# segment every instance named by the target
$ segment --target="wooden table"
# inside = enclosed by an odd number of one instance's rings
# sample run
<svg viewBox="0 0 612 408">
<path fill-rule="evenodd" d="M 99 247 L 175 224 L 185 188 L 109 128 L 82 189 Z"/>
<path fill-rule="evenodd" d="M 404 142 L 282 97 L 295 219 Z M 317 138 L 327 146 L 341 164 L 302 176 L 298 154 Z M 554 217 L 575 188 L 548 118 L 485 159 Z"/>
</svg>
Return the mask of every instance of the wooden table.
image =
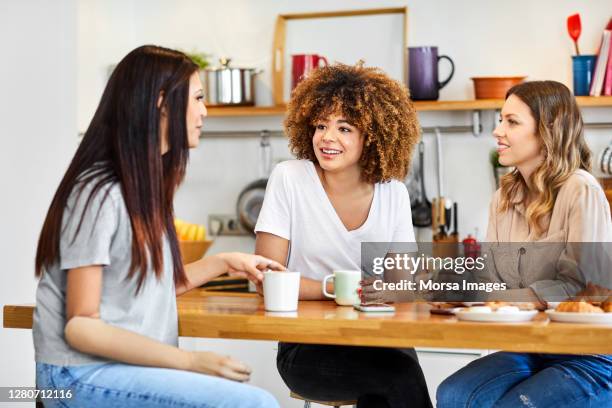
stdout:
<svg viewBox="0 0 612 408">
<path fill-rule="evenodd" d="M 430 315 L 428 304 L 420 303 L 398 304 L 396 312 L 391 315 L 376 315 L 360 313 L 349 307 L 338 307 L 331 301 L 301 301 L 297 312 L 284 315 L 265 312 L 262 298 L 252 294 L 230 294 L 197 289 L 178 297 L 179 335 L 185 337 L 272 340 L 291 342 L 329 344 L 398 347 L 428 347 L 494 349 L 510 351 L 584 354 L 585 353 L 612 354 L 612 326 L 584 324 L 551 323 L 542 312 L 533 321 L 525 323 L 489 323 L 461 322 L 452 316 Z M 8 306 L 4 306 L 4 328 L 32 328 L 33 306 Z"/>
</svg>

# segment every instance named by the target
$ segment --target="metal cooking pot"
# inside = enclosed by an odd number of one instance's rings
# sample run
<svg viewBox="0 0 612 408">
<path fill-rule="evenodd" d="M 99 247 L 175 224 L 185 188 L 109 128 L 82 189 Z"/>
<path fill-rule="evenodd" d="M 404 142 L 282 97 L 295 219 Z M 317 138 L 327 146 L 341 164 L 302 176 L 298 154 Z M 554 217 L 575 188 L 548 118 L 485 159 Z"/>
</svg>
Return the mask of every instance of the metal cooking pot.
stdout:
<svg viewBox="0 0 612 408">
<path fill-rule="evenodd" d="M 254 81 L 254 76 L 263 71 L 252 68 L 240 68 L 230 67 L 230 58 L 220 58 L 220 67 L 208 68 L 200 71 L 200 75 L 203 86 L 205 99 L 207 105 L 240 105 L 247 106 L 255 104 Z"/>
</svg>

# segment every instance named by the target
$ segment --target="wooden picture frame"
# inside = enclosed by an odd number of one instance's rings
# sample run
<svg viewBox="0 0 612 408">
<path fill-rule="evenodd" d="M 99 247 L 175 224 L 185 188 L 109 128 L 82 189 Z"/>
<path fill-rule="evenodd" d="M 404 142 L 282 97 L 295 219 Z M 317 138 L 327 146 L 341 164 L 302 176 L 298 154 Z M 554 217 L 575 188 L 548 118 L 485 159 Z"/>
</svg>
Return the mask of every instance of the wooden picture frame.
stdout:
<svg viewBox="0 0 612 408">
<path fill-rule="evenodd" d="M 273 41 L 272 60 L 272 91 L 273 101 L 276 106 L 281 106 L 285 104 L 284 98 L 285 56 L 285 49 L 287 25 L 288 21 L 292 20 L 313 19 L 345 17 L 366 16 L 386 14 L 401 14 L 404 16 L 403 21 L 402 55 L 403 67 L 403 75 L 405 83 L 407 83 L 408 33 L 408 7 L 369 9 L 323 12 L 284 14 L 277 15 Z"/>
</svg>

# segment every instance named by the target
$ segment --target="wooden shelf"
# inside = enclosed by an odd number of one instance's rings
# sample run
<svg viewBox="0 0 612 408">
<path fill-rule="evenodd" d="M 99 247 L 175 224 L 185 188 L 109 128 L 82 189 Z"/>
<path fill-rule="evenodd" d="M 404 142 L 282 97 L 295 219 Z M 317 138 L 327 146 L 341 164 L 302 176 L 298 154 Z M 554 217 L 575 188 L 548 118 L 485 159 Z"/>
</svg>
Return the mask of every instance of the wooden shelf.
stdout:
<svg viewBox="0 0 612 408">
<path fill-rule="evenodd" d="M 465 100 L 443 101 L 414 101 L 415 106 L 417 111 L 445 111 L 468 110 L 481 110 L 500 109 L 503 105 L 504 100 L 500 99 L 480 99 L 478 100 Z"/>
<path fill-rule="evenodd" d="M 473 110 L 485 110 L 500 109 L 503 105 L 504 99 L 481 99 L 479 100 L 430 101 L 415 101 L 414 103 L 417 111 L 450 111 Z M 279 106 L 250 106 L 208 107 L 208 116 L 213 117 L 256 116 L 284 116 L 286 108 L 284 104 Z M 576 97 L 579 106 L 584 107 L 612 107 L 612 96 L 590 97 L 584 96 Z"/>
<path fill-rule="evenodd" d="M 283 105 L 280 106 L 225 106 L 207 107 L 208 115 L 210 117 L 221 117 L 244 116 L 283 116 L 287 108 Z"/>
<path fill-rule="evenodd" d="M 576 99 L 579 106 L 584 107 L 612 107 L 612 96 L 588 97 L 590 96 L 577 96 Z"/>
</svg>

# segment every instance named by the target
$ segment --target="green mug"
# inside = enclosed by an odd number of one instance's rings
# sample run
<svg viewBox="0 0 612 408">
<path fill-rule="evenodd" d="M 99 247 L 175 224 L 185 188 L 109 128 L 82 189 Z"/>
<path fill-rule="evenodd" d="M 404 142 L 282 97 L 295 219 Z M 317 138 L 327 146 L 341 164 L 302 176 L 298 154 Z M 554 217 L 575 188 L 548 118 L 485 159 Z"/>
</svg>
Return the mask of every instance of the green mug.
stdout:
<svg viewBox="0 0 612 408">
<path fill-rule="evenodd" d="M 360 299 L 358 289 L 360 287 L 361 275 L 361 271 L 357 270 L 336 270 L 331 274 L 326 276 L 322 282 L 322 286 L 323 294 L 327 297 L 335 299 L 336 303 L 342 306 L 360 304 Z M 328 293 L 326 289 L 327 283 L 330 279 L 334 279 L 334 294 Z"/>
</svg>

